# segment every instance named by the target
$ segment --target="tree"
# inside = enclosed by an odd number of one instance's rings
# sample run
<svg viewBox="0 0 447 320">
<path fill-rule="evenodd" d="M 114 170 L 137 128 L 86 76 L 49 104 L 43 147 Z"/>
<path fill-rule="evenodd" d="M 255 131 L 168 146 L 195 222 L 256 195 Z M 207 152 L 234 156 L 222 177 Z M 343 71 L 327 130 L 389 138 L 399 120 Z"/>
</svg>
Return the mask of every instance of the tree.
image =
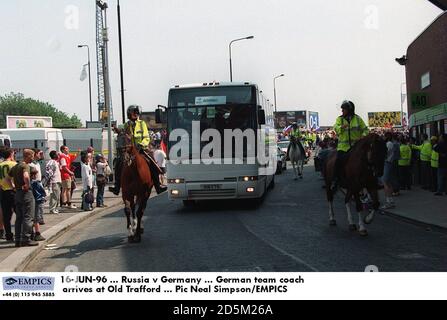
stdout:
<svg viewBox="0 0 447 320">
<path fill-rule="evenodd" d="M 39 101 L 31 98 L 25 98 L 23 94 L 19 93 L 11 93 L 0 97 L 0 128 L 6 128 L 6 116 L 10 115 L 27 116 L 43 116 L 52 117 L 53 121 L 53 126 L 59 128 L 78 128 L 82 127 L 82 121 L 75 115 L 69 116 L 69 115 L 57 109 L 51 103 Z"/>
</svg>

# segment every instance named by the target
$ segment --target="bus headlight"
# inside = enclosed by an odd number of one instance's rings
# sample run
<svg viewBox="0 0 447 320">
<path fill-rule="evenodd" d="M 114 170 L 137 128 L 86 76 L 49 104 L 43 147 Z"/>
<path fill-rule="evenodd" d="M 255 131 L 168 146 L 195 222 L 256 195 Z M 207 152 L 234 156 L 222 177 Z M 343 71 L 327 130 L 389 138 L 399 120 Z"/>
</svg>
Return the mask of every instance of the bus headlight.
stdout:
<svg viewBox="0 0 447 320">
<path fill-rule="evenodd" d="M 253 193 L 255 190 L 255 188 L 251 187 L 249 188 L 248 188 L 245 190 L 249 193 Z"/>
<path fill-rule="evenodd" d="M 176 196 L 180 195 L 179 194 L 179 190 L 175 190 L 175 189 L 171 191 L 171 195 Z"/>
<path fill-rule="evenodd" d="M 185 180 L 180 178 L 175 178 L 177 179 L 168 179 L 168 183 L 173 184 L 181 184 L 185 182 Z"/>
<path fill-rule="evenodd" d="M 239 181 L 247 182 L 252 181 L 256 181 L 258 180 L 258 176 L 242 176 L 244 177 L 239 177 Z"/>
</svg>

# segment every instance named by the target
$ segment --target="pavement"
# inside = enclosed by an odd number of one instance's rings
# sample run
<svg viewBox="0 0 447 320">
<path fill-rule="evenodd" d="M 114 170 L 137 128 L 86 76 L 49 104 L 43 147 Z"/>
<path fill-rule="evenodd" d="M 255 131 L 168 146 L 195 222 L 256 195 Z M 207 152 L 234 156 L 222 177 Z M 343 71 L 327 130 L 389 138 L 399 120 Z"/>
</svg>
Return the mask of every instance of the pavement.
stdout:
<svg viewBox="0 0 447 320">
<path fill-rule="evenodd" d="M 117 210 L 123 206 L 122 197 L 113 195 L 108 189 L 107 185 L 104 197 L 104 202 L 107 207 L 103 208 L 96 208 L 92 211 L 84 211 L 80 209 L 81 205 L 81 200 L 82 188 L 79 184 L 77 188 L 74 192 L 72 201 L 77 207 L 77 209 L 59 208 L 60 214 L 49 214 L 48 200 L 44 208 L 44 217 L 45 225 L 41 226 L 41 234 L 47 240 L 39 242 L 39 246 L 33 247 L 28 247 L 16 248 L 14 243 L 8 243 L 4 240 L 0 240 L 0 272 L 18 272 L 42 250 L 53 250 L 56 248 L 51 242 L 74 226 L 91 217 L 111 209 Z M 14 216 L 13 217 L 14 224 Z"/>
<path fill-rule="evenodd" d="M 394 198 L 396 206 L 396 208 L 386 210 L 386 213 L 392 215 L 417 223 L 425 225 L 430 228 L 441 228 L 447 230 L 447 195 L 441 196 L 434 196 L 434 193 L 423 189 L 418 186 L 413 186 L 411 190 L 401 191 L 399 196 Z M 384 196 L 382 191 L 382 199 L 381 203 L 383 203 Z"/>
</svg>

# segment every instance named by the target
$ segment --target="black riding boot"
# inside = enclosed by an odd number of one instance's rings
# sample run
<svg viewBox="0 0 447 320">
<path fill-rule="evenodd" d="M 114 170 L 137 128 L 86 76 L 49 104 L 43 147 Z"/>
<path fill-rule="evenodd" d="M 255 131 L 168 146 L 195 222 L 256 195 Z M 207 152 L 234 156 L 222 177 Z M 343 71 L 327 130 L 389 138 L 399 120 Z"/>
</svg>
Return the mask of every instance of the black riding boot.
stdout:
<svg viewBox="0 0 447 320">
<path fill-rule="evenodd" d="M 160 181 L 160 173 L 158 169 L 152 161 L 150 161 L 150 169 L 151 175 L 157 194 L 160 194 L 166 191 L 167 189 L 166 187 L 162 187 Z"/>
</svg>

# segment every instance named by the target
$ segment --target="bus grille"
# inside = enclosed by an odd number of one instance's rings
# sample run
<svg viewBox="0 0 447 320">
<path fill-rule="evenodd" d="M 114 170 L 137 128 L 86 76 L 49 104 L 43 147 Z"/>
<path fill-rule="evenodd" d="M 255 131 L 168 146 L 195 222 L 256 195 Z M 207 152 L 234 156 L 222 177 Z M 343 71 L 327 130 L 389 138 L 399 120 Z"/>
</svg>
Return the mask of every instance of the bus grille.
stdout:
<svg viewBox="0 0 447 320">
<path fill-rule="evenodd" d="M 218 198 L 228 198 L 235 197 L 236 195 L 236 189 L 221 189 L 219 190 L 189 190 L 188 194 L 189 198 L 200 198 L 204 199 L 207 198 L 211 199 Z"/>
</svg>

